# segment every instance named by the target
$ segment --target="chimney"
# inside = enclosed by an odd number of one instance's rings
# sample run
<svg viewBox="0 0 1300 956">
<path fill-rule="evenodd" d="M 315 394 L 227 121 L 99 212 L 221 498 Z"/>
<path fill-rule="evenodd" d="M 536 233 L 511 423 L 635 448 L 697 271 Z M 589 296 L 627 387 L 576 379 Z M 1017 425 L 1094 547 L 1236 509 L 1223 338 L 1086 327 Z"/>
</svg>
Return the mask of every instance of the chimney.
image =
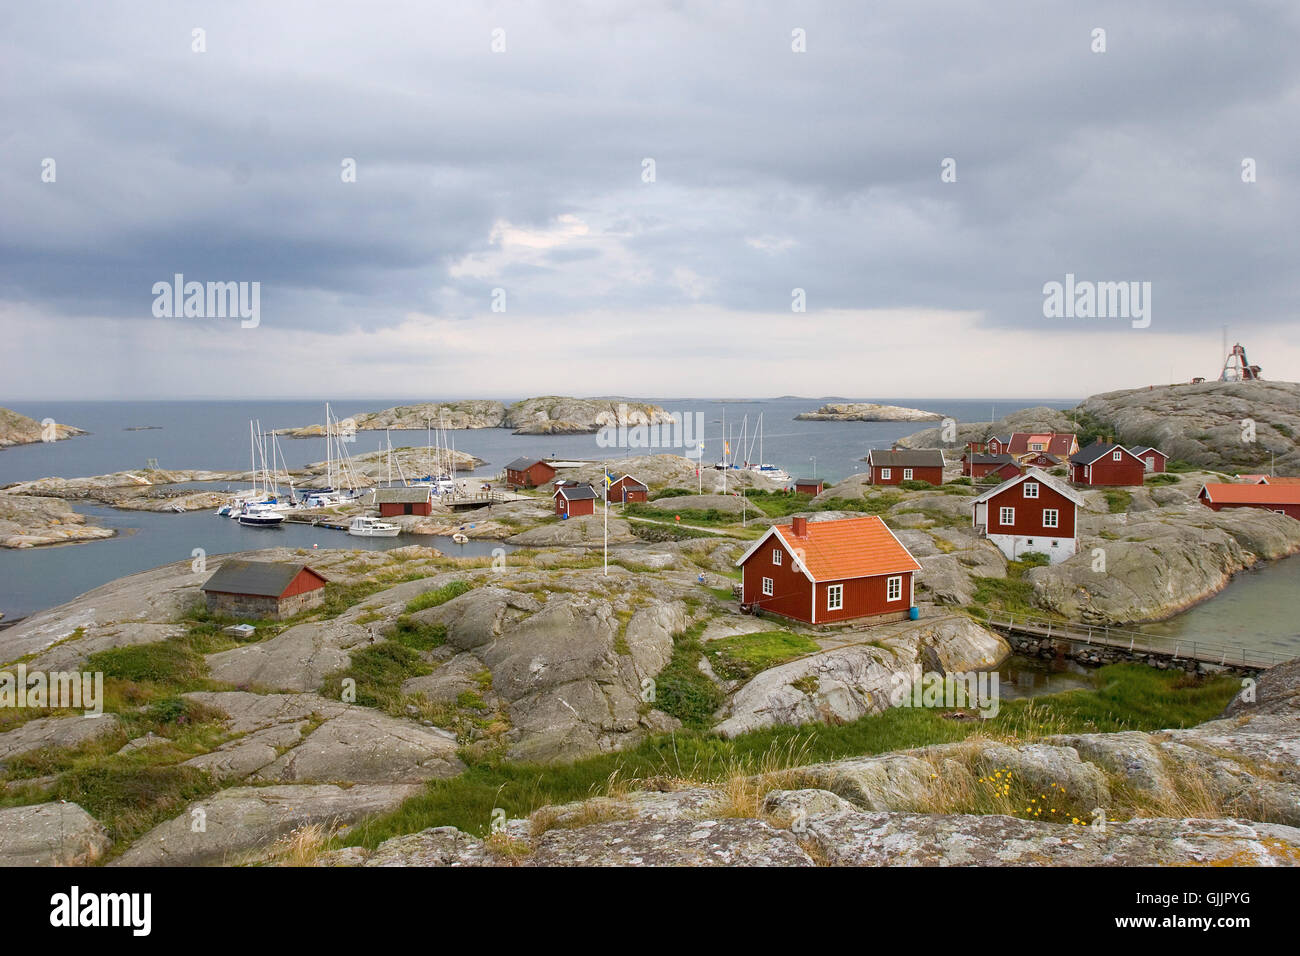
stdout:
<svg viewBox="0 0 1300 956">
<path fill-rule="evenodd" d="M 799 538 L 803 538 L 807 536 L 807 519 L 804 517 L 794 517 L 792 530 L 795 537 Z"/>
</svg>

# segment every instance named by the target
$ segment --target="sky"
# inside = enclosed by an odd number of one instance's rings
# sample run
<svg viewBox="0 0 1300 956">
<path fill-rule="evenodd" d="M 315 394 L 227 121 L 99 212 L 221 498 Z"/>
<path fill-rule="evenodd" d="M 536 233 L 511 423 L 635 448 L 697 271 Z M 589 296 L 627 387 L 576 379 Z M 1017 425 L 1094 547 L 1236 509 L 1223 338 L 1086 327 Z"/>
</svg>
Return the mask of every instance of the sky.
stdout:
<svg viewBox="0 0 1300 956">
<path fill-rule="evenodd" d="M 385 2 L 42 2 L 0 10 L 0 400 L 541 395 L 1066 398 L 1218 374 L 1226 338 L 1243 343 L 1267 379 L 1299 380 L 1300 226 L 1300 5 L 1290 2 L 926 2 Z M 156 291 L 180 274 L 185 282 L 258 284 L 256 320 L 170 309 Z M 1047 315 L 1045 286 L 1075 283 L 1134 283 L 1147 315 Z"/>
</svg>

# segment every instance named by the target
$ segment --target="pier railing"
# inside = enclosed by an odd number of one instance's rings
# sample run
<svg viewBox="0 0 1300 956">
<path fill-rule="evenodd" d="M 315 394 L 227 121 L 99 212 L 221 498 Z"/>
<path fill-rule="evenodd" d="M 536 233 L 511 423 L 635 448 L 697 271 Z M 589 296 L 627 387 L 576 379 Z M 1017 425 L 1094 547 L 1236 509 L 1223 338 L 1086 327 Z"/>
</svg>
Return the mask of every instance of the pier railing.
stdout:
<svg viewBox="0 0 1300 956">
<path fill-rule="evenodd" d="M 1185 639 L 1125 628 L 1066 621 L 1059 621 L 972 609 L 977 617 L 982 617 L 990 628 L 1023 635 L 1124 650 L 1131 653 L 1157 655 L 1173 661 L 1190 660 L 1223 666 L 1251 669 L 1264 669 L 1289 660 L 1289 656 L 1249 649 L 1241 645 Z"/>
</svg>

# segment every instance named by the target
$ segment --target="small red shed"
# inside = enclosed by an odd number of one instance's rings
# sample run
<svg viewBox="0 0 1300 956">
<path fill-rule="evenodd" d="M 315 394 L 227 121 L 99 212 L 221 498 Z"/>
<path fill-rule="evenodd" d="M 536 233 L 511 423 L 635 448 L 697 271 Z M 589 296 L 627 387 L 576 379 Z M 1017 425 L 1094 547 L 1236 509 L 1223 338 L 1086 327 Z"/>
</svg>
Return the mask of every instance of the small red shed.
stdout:
<svg viewBox="0 0 1300 956">
<path fill-rule="evenodd" d="M 432 502 L 431 487 L 427 485 L 415 485 L 407 487 L 376 489 L 375 499 L 381 517 L 389 517 L 405 515 L 418 515 L 427 516 L 432 514 Z"/>
<path fill-rule="evenodd" d="M 593 515 L 595 502 L 597 495 L 590 484 L 560 484 L 553 494 L 557 515 L 566 518 Z"/>
<path fill-rule="evenodd" d="M 544 460 L 521 457 L 510 462 L 505 465 L 505 479 L 507 484 L 514 487 L 536 488 L 551 481 L 556 477 L 556 470 L 551 464 Z"/>
<path fill-rule="evenodd" d="M 964 475 L 977 479 L 993 474 L 1004 479 L 1015 477 L 1022 473 L 1023 469 L 1015 459 L 1009 454 L 990 455 L 977 453 L 973 454 L 969 452 L 962 457 L 962 470 Z"/>
<path fill-rule="evenodd" d="M 1168 458 L 1166 454 L 1151 446 L 1139 446 L 1130 449 L 1134 456 L 1143 462 L 1146 473 L 1153 474 L 1165 473 Z"/>
<path fill-rule="evenodd" d="M 624 474 L 609 485 L 607 492 L 607 501 L 615 503 L 645 503 L 648 499 L 648 486 L 630 475 Z"/>
<path fill-rule="evenodd" d="M 794 490 L 798 493 L 813 496 L 820 494 L 824 489 L 824 482 L 822 479 L 801 477 L 794 480 Z"/>
<path fill-rule="evenodd" d="M 207 608 L 211 613 L 234 617 L 281 619 L 322 603 L 327 579 L 303 562 L 270 562 L 226 559 L 200 588 L 205 596 Z"/>
<path fill-rule="evenodd" d="M 1123 446 L 1106 442 L 1094 442 L 1070 458 L 1070 478 L 1074 483 L 1092 486 L 1140 486 L 1144 483 L 1145 467 L 1144 462 Z"/>
<path fill-rule="evenodd" d="M 873 623 L 904 619 L 914 603 L 913 575 L 921 566 L 878 516 L 812 522 L 797 516 L 791 524 L 772 526 L 735 564 L 742 569 L 742 604 L 811 624 L 829 624 L 867 618 Z"/>
</svg>

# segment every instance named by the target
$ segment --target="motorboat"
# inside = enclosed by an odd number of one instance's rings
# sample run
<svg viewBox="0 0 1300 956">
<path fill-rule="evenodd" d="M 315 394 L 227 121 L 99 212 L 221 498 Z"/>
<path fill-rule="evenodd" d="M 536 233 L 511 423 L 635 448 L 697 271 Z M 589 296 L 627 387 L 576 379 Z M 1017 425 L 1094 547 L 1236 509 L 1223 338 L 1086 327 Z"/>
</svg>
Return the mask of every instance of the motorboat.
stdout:
<svg viewBox="0 0 1300 956">
<path fill-rule="evenodd" d="M 457 544 L 466 544 L 469 540 L 468 536 L 458 530 L 451 535 L 452 541 Z"/>
<path fill-rule="evenodd" d="M 236 518 L 241 525 L 252 527 L 278 527 L 284 520 L 284 514 L 270 503 L 260 502 L 245 505 Z"/>
<path fill-rule="evenodd" d="M 352 519 L 348 529 L 348 534 L 361 537 L 396 537 L 401 531 L 399 526 L 374 517 L 358 516 Z"/>
</svg>

